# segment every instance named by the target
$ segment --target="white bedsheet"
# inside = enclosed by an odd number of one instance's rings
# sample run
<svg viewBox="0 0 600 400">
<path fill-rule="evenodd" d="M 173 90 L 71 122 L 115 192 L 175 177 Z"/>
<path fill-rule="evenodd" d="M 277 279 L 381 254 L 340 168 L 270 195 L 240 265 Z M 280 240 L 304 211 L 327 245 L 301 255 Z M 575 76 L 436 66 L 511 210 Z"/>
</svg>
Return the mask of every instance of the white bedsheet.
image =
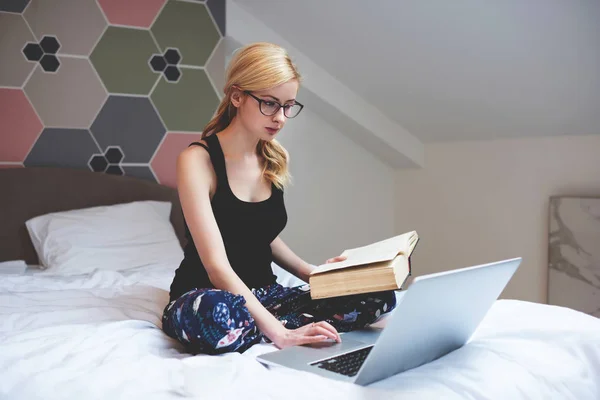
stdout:
<svg viewBox="0 0 600 400">
<path fill-rule="evenodd" d="M 191 356 L 160 330 L 160 317 L 168 296 L 167 290 L 172 278 L 173 268 L 152 266 L 125 274 L 105 271 L 83 276 L 51 277 L 39 272 L 24 276 L 0 276 L 0 399 L 99 399 L 114 398 L 173 399 L 177 398 L 312 399 L 407 399 L 600 399 L 600 320 L 569 309 L 512 300 L 500 300 L 495 304 L 470 342 L 462 348 L 436 361 L 365 387 L 334 381 L 311 374 L 278 367 L 267 368 L 255 360 L 256 355 L 276 349 L 271 344 L 259 344 L 242 354 L 235 353 L 216 356 Z"/>
</svg>

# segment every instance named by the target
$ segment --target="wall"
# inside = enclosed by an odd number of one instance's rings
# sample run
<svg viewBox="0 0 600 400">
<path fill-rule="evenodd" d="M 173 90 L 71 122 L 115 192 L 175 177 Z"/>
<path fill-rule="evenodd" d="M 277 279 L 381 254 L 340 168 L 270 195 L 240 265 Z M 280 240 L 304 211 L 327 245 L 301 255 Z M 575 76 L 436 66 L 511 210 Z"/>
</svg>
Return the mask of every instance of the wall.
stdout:
<svg viewBox="0 0 600 400">
<path fill-rule="evenodd" d="M 389 237 L 394 234 L 394 177 L 393 170 L 327 123 L 306 106 L 300 115 L 286 124 L 278 139 L 290 154 L 290 165 L 293 183 L 286 191 L 286 204 L 289 216 L 289 222 L 281 237 L 292 250 L 309 262 L 315 264 L 323 263 L 326 259 L 340 254 L 344 249 L 363 245 Z"/>
<path fill-rule="evenodd" d="M 414 255 L 414 272 L 418 275 L 519 256 L 525 259 L 501 297 L 540 302 L 547 302 L 549 197 L 555 195 L 600 196 L 600 136 L 564 137 L 428 144 L 426 148 L 426 168 L 419 170 L 398 171 L 395 175 L 396 213 L 396 233 L 416 229 L 423 238 Z"/>
<path fill-rule="evenodd" d="M 100 172 L 134 176 L 173 186 L 176 154 L 190 142 L 196 139 L 218 105 L 225 59 L 222 43 L 225 32 L 225 2 L 218 0 L 192 2 L 156 0 L 64 0 L 58 1 L 36 0 L 16 0 L 0 3 L 0 147 L 0 166 L 58 166 L 89 169 Z"/>
<path fill-rule="evenodd" d="M 150 179 L 171 186 L 175 185 L 175 161 L 178 153 L 191 142 L 199 138 L 199 133 L 216 108 L 223 83 L 226 53 L 224 1 L 212 0 L 205 2 L 150 0 L 63 0 L 59 2 L 15 0 L 0 6 L 0 166 L 60 166 L 89 169 Z M 393 234 L 393 175 L 390 169 L 319 118 L 307 105 L 305 111 L 285 128 L 280 140 L 292 154 L 292 172 L 295 179 L 286 196 L 290 222 L 282 236 L 290 247 L 308 261 L 317 264 L 347 249 Z"/>
</svg>

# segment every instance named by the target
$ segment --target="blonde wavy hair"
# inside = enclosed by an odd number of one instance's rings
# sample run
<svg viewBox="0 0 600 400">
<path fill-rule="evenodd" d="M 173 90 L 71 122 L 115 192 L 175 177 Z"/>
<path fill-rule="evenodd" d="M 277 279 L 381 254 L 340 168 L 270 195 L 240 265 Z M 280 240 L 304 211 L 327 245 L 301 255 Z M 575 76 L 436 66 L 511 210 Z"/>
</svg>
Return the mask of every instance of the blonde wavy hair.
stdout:
<svg viewBox="0 0 600 400">
<path fill-rule="evenodd" d="M 232 105 L 231 96 L 235 86 L 242 91 L 256 91 L 267 90 L 294 79 L 301 81 L 301 76 L 285 49 L 275 44 L 264 42 L 258 42 L 243 47 L 237 50 L 229 63 L 226 74 L 226 82 L 223 89 L 224 95 L 214 116 L 205 127 L 202 133 L 202 138 L 225 129 L 231 122 L 237 112 L 237 108 Z M 256 150 L 258 155 L 262 157 L 263 163 L 263 176 L 282 190 L 289 182 L 291 178 L 288 168 L 289 154 L 280 143 L 274 139 L 270 141 L 259 140 Z"/>
</svg>

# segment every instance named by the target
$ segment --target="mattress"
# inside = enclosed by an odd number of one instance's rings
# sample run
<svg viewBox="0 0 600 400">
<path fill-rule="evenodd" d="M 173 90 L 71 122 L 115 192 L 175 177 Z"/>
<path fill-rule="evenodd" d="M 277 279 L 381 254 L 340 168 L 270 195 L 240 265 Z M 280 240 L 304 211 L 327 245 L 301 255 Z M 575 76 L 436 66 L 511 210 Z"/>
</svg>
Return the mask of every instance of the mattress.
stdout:
<svg viewBox="0 0 600 400">
<path fill-rule="evenodd" d="M 62 276 L 31 268 L 24 274 L 0 276 L 0 399 L 102 399 L 111 398 L 178 399 L 182 398 L 307 399 L 377 399 L 600 399 L 600 320 L 571 309 L 516 300 L 497 300 L 471 339 L 465 346 L 435 361 L 364 387 L 282 367 L 267 367 L 257 361 L 256 356 L 276 349 L 273 344 L 259 343 L 242 354 L 235 353 L 216 356 L 190 355 L 175 341 L 162 332 L 160 322 L 174 271 L 170 266 L 153 265 L 126 272 L 100 271 L 82 275 Z M 385 318 L 377 324 L 385 325 Z"/>
</svg>

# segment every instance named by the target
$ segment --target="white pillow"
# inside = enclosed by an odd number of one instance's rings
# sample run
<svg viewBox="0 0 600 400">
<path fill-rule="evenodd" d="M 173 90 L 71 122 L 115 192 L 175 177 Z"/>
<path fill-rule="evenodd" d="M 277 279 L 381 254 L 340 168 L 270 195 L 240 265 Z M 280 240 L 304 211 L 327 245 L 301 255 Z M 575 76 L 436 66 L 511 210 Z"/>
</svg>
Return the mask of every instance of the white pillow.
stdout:
<svg viewBox="0 0 600 400">
<path fill-rule="evenodd" d="M 168 264 L 173 267 L 178 265 L 183 257 L 183 251 L 169 219 L 172 205 L 170 202 L 156 201 L 137 201 L 135 202 L 50 213 L 26 221 L 26 226 L 38 256 L 40 265 L 50 272 L 69 275 L 87 273 L 97 269 L 117 271 L 141 267 L 153 264 Z"/>
<path fill-rule="evenodd" d="M 23 260 L 12 260 L 8 261 L 0 262 L 0 274 L 23 274 L 27 268 L 27 263 Z"/>
</svg>

